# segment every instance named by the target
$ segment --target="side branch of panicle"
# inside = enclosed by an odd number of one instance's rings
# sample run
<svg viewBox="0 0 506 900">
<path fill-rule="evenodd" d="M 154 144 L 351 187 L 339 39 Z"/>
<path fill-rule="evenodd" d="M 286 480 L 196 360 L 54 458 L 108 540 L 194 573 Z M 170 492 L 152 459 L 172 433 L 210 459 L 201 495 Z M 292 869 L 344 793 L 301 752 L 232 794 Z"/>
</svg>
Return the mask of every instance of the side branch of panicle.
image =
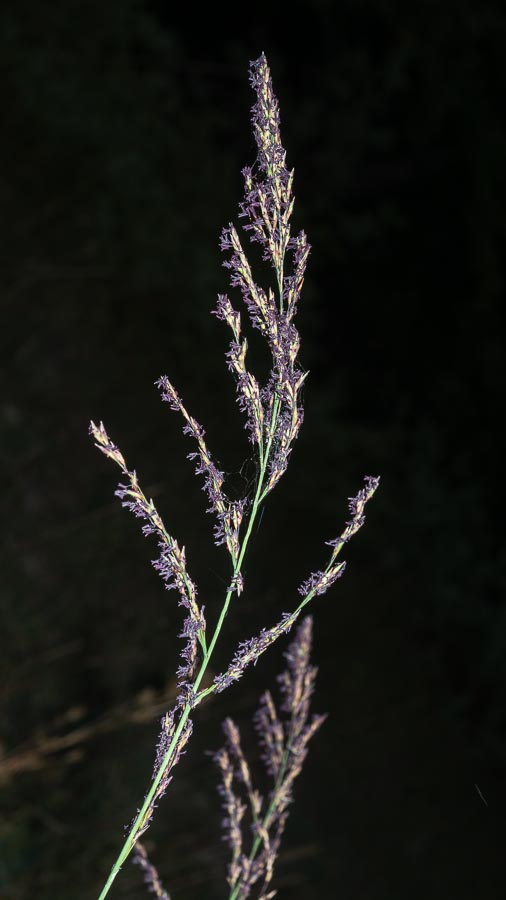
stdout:
<svg viewBox="0 0 506 900">
<path fill-rule="evenodd" d="M 310 665 L 310 657 L 312 642 L 313 621 L 311 616 L 306 616 L 298 628 L 295 639 L 289 646 L 284 655 L 287 663 L 287 669 L 277 678 L 283 698 L 281 709 L 285 712 L 291 714 L 292 732 L 292 740 L 297 740 L 303 730 L 308 719 L 310 702 L 313 694 L 317 672 L 317 668 Z"/>
<path fill-rule="evenodd" d="M 161 882 L 159 874 L 157 870 L 150 860 L 144 845 L 139 841 L 135 847 L 133 852 L 132 861 L 139 866 L 142 871 L 144 880 L 149 892 L 155 895 L 160 900 L 170 900 L 170 895 L 165 891 Z"/>
<path fill-rule="evenodd" d="M 337 554 L 343 545 L 350 540 L 353 535 L 361 528 L 365 521 L 365 507 L 368 501 L 372 498 L 380 483 L 380 477 L 366 476 L 364 480 L 365 486 L 358 493 L 355 497 L 349 499 L 348 507 L 352 517 L 346 524 L 346 528 L 339 537 L 327 542 L 327 545 L 333 547 Z"/>
<path fill-rule="evenodd" d="M 227 670 L 214 678 L 215 690 L 220 693 L 241 677 L 248 666 L 256 663 L 260 656 L 283 634 L 288 633 L 299 615 L 300 609 L 292 613 L 284 613 L 280 621 L 270 629 L 262 629 L 259 635 L 248 640 L 240 643 Z"/>
<path fill-rule="evenodd" d="M 218 789 L 222 799 L 222 805 L 225 815 L 222 825 L 225 831 L 223 839 L 227 841 L 232 852 L 232 859 L 228 866 L 227 880 L 231 888 L 234 886 L 241 874 L 241 861 L 244 856 L 242 851 L 243 839 L 241 824 L 246 808 L 233 789 L 234 771 L 232 762 L 225 746 L 213 754 L 214 760 L 220 770 L 221 776 L 221 782 Z"/>
<path fill-rule="evenodd" d="M 276 892 L 267 894 L 292 798 L 293 784 L 303 765 L 309 741 L 327 717 L 320 715 L 310 716 L 310 706 L 317 670 L 310 665 L 312 623 L 309 617 L 304 619 L 286 653 L 288 668 L 279 678 L 283 699 L 279 713 L 269 691 L 262 696 L 254 721 L 264 762 L 273 783 L 270 793 L 264 798 L 254 789 L 250 771 L 241 747 L 239 730 L 230 718 L 222 724 L 227 744 L 214 756 L 222 775 L 221 792 L 225 814 L 223 822 L 224 836 L 232 851 L 232 860 L 228 869 L 228 881 L 231 888 L 231 896 L 240 900 L 247 898 L 256 884 L 262 883 L 259 896 L 265 900 Z M 244 818 L 249 807 L 249 829 L 254 837 L 249 855 L 244 850 L 246 832 Z M 241 795 L 245 795 L 248 804 L 244 803 Z"/>
<path fill-rule="evenodd" d="M 247 339 L 241 339 L 241 330 L 240 315 L 233 307 L 227 295 L 219 294 L 216 308 L 213 312 L 219 320 L 226 321 L 233 333 L 233 339 L 226 354 L 227 366 L 234 376 L 236 383 L 237 402 L 241 410 L 246 416 L 246 429 L 249 433 L 250 442 L 261 447 L 263 440 L 263 408 L 261 400 L 260 387 L 256 378 L 246 367 Z"/>
<path fill-rule="evenodd" d="M 352 518 L 346 523 L 346 527 L 340 536 L 325 543 L 333 548 L 330 560 L 325 569 L 312 573 L 308 579 L 300 585 L 298 591 L 305 599 L 309 599 L 316 594 L 324 594 L 333 583 L 343 574 L 346 564 L 345 562 L 335 562 L 341 549 L 362 526 L 365 520 L 365 505 L 371 499 L 379 484 L 380 477 L 365 476 L 365 487 L 354 497 L 349 499 L 349 508 Z"/>
<path fill-rule="evenodd" d="M 288 809 L 292 801 L 294 781 L 301 772 L 308 748 L 308 743 L 326 719 L 326 715 L 317 714 L 310 717 L 310 705 L 315 683 L 317 669 L 309 664 L 312 638 L 312 619 L 308 615 L 298 628 L 294 639 L 284 655 L 289 667 L 278 677 L 283 698 L 280 710 L 284 717 L 278 714 L 270 693 L 264 694 L 255 718 L 255 725 L 263 751 L 262 755 L 268 773 L 273 778 L 274 786 L 269 796 L 269 811 L 262 823 L 264 829 L 270 836 L 269 844 L 264 846 L 258 862 L 263 879 L 262 894 L 272 879 L 273 869 L 288 816 Z"/>
<path fill-rule="evenodd" d="M 120 483 L 115 493 L 122 502 L 122 506 L 127 508 L 138 518 L 143 519 L 146 523 L 141 529 L 145 536 L 153 534 L 157 536 L 160 553 L 158 558 L 152 561 L 152 565 L 162 578 L 167 590 L 176 589 L 180 597 L 179 604 L 189 611 L 184 623 L 182 637 L 188 638 L 182 653 L 184 664 L 179 670 L 180 702 L 184 703 L 183 696 L 188 695 L 197 660 L 198 643 L 205 635 L 206 626 L 203 609 L 197 603 L 197 589 L 187 570 L 185 548 L 179 546 L 176 540 L 168 533 L 152 499 L 147 499 L 139 484 L 135 470 L 130 471 L 120 450 L 110 439 L 102 422 L 98 426 L 91 422 L 90 427 L 90 434 L 94 437 L 96 446 L 119 466 L 128 483 Z"/>
<path fill-rule="evenodd" d="M 202 426 L 189 414 L 176 390 L 166 376 L 162 376 L 156 383 L 161 392 L 162 399 L 169 404 L 171 409 L 181 413 L 185 421 L 183 433 L 193 438 L 197 442 L 198 450 L 187 455 L 190 460 L 197 459 L 196 474 L 205 476 L 203 489 L 206 493 L 210 504 L 207 511 L 215 514 L 218 523 L 214 526 L 215 545 L 226 544 L 234 564 L 237 560 L 239 552 L 239 533 L 246 505 L 246 499 L 235 501 L 229 500 L 223 491 L 224 474 L 217 468 L 207 447 L 205 440 L 205 432 Z"/>
<path fill-rule="evenodd" d="M 97 426 L 91 421 L 90 426 L 90 434 L 94 437 L 96 446 L 109 458 L 114 460 L 128 480 L 128 484 L 120 484 L 115 492 L 122 502 L 122 506 L 126 507 L 138 518 L 143 519 L 146 523 L 141 529 L 145 536 L 153 534 L 157 536 L 161 553 L 159 559 L 153 562 L 153 566 L 157 569 L 164 581 L 167 589 L 177 589 L 183 602 L 198 619 L 199 608 L 196 602 L 197 590 L 195 584 L 188 575 L 184 548 L 180 548 L 176 541 L 167 531 L 159 514 L 156 509 L 152 500 L 148 500 L 140 487 L 135 470 L 128 470 L 123 456 L 116 445 L 111 441 L 102 422 Z"/>
<path fill-rule="evenodd" d="M 254 789 L 250 769 L 242 749 L 239 730 L 231 718 L 227 718 L 223 723 L 223 729 L 227 743 L 227 748 L 230 759 L 234 762 L 236 776 L 245 788 L 249 803 L 250 813 L 256 822 L 260 813 L 262 802 L 262 798 L 258 791 Z"/>
<path fill-rule="evenodd" d="M 259 658 L 281 635 L 289 631 L 301 613 L 304 606 L 316 595 L 322 595 L 344 573 L 346 562 L 336 560 L 340 549 L 359 529 L 365 521 L 364 507 L 379 485 L 379 479 L 367 476 L 365 480 L 365 486 L 355 497 L 350 499 L 349 506 L 352 517 L 341 536 L 333 541 L 327 542 L 333 549 L 330 560 L 325 569 L 313 573 L 297 590 L 303 599 L 292 613 L 284 613 L 280 621 L 274 626 L 268 629 L 263 628 L 258 635 L 246 641 L 240 643 L 227 670 L 214 678 L 214 690 L 219 693 L 241 678 L 248 665 L 255 664 Z M 302 653 L 304 634 L 306 649 L 310 646 L 309 620 L 305 619 L 305 629 L 299 629 L 298 654 Z"/>
</svg>

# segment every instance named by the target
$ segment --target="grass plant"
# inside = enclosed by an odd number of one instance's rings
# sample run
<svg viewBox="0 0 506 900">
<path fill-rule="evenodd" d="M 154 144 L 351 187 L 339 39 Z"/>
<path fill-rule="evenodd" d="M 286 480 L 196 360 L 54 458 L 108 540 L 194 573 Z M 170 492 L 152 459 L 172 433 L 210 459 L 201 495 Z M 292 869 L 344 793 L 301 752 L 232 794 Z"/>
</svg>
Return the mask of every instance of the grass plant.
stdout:
<svg viewBox="0 0 506 900">
<path fill-rule="evenodd" d="M 304 230 L 292 236 L 293 172 L 286 167 L 286 154 L 281 141 L 279 112 L 267 61 L 263 53 L 250 67 L 250 79 L 256 98 L 252 111 L 252 126 L 258 153 L 254 165 L 243 170 L 245 191 L 239 210 L 242 228 L 251 242 L 258 243 L 271 270 L 273 286 L 263 288 L 256 281 L 238 229 L 231 223 L 222 231 L 221 242 L 232 288 L 238 288 L 252 328 L 258 330 L 270 348 L 271 368 L 265 383 L 260 383 L 250 367 L 242 319 L 226 293 L 219 296 L 214 314 L 228 325 L 233 335 L 225 358 L 235 381 L 238 405 L 243 414 L 256 465 L 254 494 L 232 501 L 224 489 L 225 477 L 207 446 L 204 429 L 187 410 L 176 388 L 165 375 L 156 382 L 163 400 L 184 418 L 183 432 L 195 443 L 189 458 L 196 461 L 196 473 L 203 476 L 210 512 L 214 517 L 214 541 L 225 547 L 230 559 L 230 578 L 220 611 L 210 610 L 213 625 L 208 625 L 195 583 L 188 570 L 185 550 L 169 532 L 152 500 L 145 496 L 135 470 L 128 467 L 122 452 L 109 436 L 103 423 L 89 425 L 97 447 L 120 468 L 123 477 L 115 494 L 143 523 L 142 532 L 156 537 L 159 553 L 153 564 L 169 590 L 175 590 L 186 613 L 181 633 L 184 643 L 177 672 L 178 694 L 174 707 L 164 714 L 151 783 L 98 900 L 105 898 L 129 854 L 143 871 L 148 888 L 158 897 L 169 898 L 140 839 L 149 826 L 159 802 L 169 786 L 174 770 L 192 735 L 196 709 L 205 697 L 228 689 L 279 638 L 290 631 L 314 596 L 324 594 L 345 570 L 339 552 L 364 523 L 364 508 L 378 486 L 379 478 L 366 476 L 364 485 L 349 503 L 350 518 L 339 536 L 327 542 L 330 550 L 326 564 L 303 581 L 291 611 L 236 648 L 226 669 L 207 687 L 201 687 L 228 615 L 239 603 L 244 587 L 243 563 L 255 525 L 259 524 L 262 506 L 285 472 L 303 419 L 301 390 L 307 374 L 298 364 L 300 337 L 294 323 L 310 249 Z M 282 700 L 279 712 L 269 691 L 263 695 L 255 721 L 264 760 L 274 785 L 264 800 L 254 786 L 237 727 L 230 718 L 224 722 L 225 746 L 214 755 L 221 774 L 226 837 L 233 853 L 228 872 L 229 900 L 242 900 L 258 889 L 258 900 L 267 900 L 275 895 L 269 888 L 291 797 L 292 785 L 301 768 L 311 738 L 325 717 L 308 715 L 317 670 L 310 663 L 312 619 L 302 617 L 286 655 L 287 669 L 279 678 Z M 250 816 L 251 847 L 245 850 L 245 812 Z"/>
</svg>

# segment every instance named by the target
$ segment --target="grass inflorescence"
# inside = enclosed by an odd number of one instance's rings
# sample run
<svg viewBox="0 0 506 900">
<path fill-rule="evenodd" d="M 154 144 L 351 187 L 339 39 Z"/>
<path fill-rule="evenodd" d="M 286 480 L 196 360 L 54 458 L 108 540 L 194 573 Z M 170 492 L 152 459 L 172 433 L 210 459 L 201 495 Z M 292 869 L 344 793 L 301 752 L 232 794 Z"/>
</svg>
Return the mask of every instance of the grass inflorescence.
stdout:
<svg viewBox="0 0 506 900">
<path fill-rule="evenodd" d="M 238 209 L 243 231 L 250 241 L 260 244 L 263 259 L 272 267 L 274 287 L 263 288 L 256 282 L 240 233 L 232 222 L 224 228 L 220 239 L 231 288 L 238 288 L 251 327 L 259 331 L 271 353 L 269 376 L 261 383 L 251 369 L 241 315 L 227 294 L 219 294 L 214 314 L 230 328 L 231 340 L 226 355 L 256 463 L 256 479 L 253 492 L 236 501 L 229 498 L 224 489 L 224 476 L 207 445 L 204 428 L 197 422 L 166 375 L 156 382 L 162 397 L 184 420 L 183 430 L 195 444 L 188 457 L 196 462 L 196 474 L 203 476 L 210 512 L 214 517 L 214 541 L 225 547 L 230 559 L 230 578 L 220 610 L 204 611 L 196 585 L 189 572 L 185 550 L 169 532 L 152 500 L 146 497 L 135 470 L 128 467 L 124 455 L 109 436 L 103 423 L 89 425 L 97 447 L 120 468 L 123 478 L 115 492 L 124 506 L 143 522 L 143 535 L 156 537 L 159 553 L 153 564 L 168 590 L 175 590 L 185 614 L 180 635 L 184 642 L 177 674 L 178 693 L 174 707 L 163 716 L 151 783 L 98 900 L 104 899 L 130 853 L 143 872 L 147 887 L 158 897 L 169 899 L 140 839 L 149 826 L 159 802 L 172 780 L 173 772 L 192 735 L 196 708 L 204 698 L 229 688 L 280 637 L 290 631 L 314 596 L 322 594 L 343 574 L 345 562 L 338 559 L 341 549 L 363 524 L 365 507 L 380 481 L 370 476 L 349 504 L 350 518 L 340 536 L 327 542 L 331 549 L 327 563 L 300 584 L 298 599 L 276 624 L 265 627 L 235 649 L 225 670 L 207 688 L 201 686 L 228 614 L 245 588 L 243 566 L 246 550 L 264 502 L 285 472 L 303 419 L 301 390 L 307 375 L 298 362 L 300 337 L 294 322 L 299 304 L 310 247 L 304 231 L 292 235 L 293 171 L 286 168 L 286 154 L 281 141 L 279 112 L 266 59 L 263 53 L 250 67 L 250 79 L 256 98 L 252 111 L 252 126 L 258 154 L 254 166 L 244 168 L 244 197 Z M 229 900 L 242 900 L 258 889 L 258 900 L 267 900 L 275 894 L 269 888 L 291 798 L 294 779 L 301 770 L 309 741 L 326 717 L 310 715 L 310 702 L 317 670 L 310 663 L 312 620 L 307 615 L 298 625 L 294 639 L 286 653 L 287 669 L 279 678 L 282 700 L 279 711 L 270 692 L 264 693 L 254 722 L 272 787 L 264 799 L 255 788 L 236 725 L 229 717 L 224 724 L 225 746 L 214 755 L 220 772 L 225 834 L 233 855 L 228 870 Z"/>
</svg>

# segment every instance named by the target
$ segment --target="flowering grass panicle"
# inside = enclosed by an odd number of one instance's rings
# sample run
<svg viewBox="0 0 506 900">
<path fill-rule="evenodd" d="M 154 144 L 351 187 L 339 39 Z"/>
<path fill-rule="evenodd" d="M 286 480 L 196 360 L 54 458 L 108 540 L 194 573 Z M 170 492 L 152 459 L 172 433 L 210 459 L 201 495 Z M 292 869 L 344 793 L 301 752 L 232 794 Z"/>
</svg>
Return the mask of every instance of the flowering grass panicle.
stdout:
<svg viewBox="0 0 506 900">
<path fill-rule="evenodd" d="M 243 414 L 256 465 L 256 480 L 252 494 L 232 501 L 225 492 L 225 478 L 206 443 L 204 429 L 189 412 L 176 389 L 165 374 L 156 382 L 164 401 L 184 418 L 183 431 L 197 447 L 187 455 L 196 463 L 196 474 L 203 475 L 209 513 L 215 517 L 214 542 L 226 547 L 232 569 L 221 607 L 213 613 L 214 624 L 209 631 L 195 584 L 188 571 L 185 549 L 167 530 L 152 500 L 143 494 L 135 470 L 129 470 L 124 457 L 102 424 L 89 426 L 97 447 L 120 468 L 125 480 L 115 490 L 123 505 L 144 522 L 142 534 L 156 537 L 160 555 L 152 562 L 168 590 L 177 590 L 180 605 L 187 610 L 179 636 L 185 640 L 176 674 L 178 689 L 175 705 L 162 719 L 151 784 L 128 832 L 127 836 L 98 899 L 105 899 L 122 865 L 133 850 L 149 889 L 159 897 L 168 898 L 139 838 L 147 830 L 159 801 L 171 782 L 173 770 L 191 738 L 195 709 L 203 698 L 228 688 L 279 638 L 290 630 L 307 604 L 328 589 L 344 571 L 345 563 L 336 559 L 342 548 L 364 523 L 364 509 L 377 487 L 380 479 L 369 477 L 349 506 L 351 517 L 340 537 L 328 542 L 333 551 L 325 568 L 311 574 L 299 588 L 299 600 L 274 626 L 262 627 L 257 636 L 239 643 L 226 670 L 206 688 L 200 687 L 233 602 L 244 590 L 243 561 L 262 505 L 286 470 L 303 418 L 301 389 L 307 375 L 298 364 L 300 337 L 294 322 L 299 303 L 310 249 L 304 230 L 292 235 L 293 171 L 288 169 L 280 131 L 279 111 L 266 59 L 263 54 L 250 66 L 250 79 L 256 98 L 252 111 L 252 126 L 258 154 L 254 166 L 244 168 L 244 197 L 238 210 L 243 232 L 251 242 L 260 244 L 274 287 L 258 285 L 237 227 L 232 222 L 223 230 L 220 241 L 232 289 L 238 287 L 251 327 L 258 330 L 267 343 L 271 358 L 270 370 L 263 384 L 251 369 L 243 321 L 227 294 L 219 294 L 214 314 L 229 326 L 233 336 L 224 357 L 234 378 L 239 408 Z M 310 664 L 311 618 L 304 618 L 286 655 L 288 667 L 280 679 L 282 702 L 279 714 L 269 691 L 264 694 L 255 721 L 265 763 L 274 785 L 265 801 L 255 789 L 236 726 L 229 718 L 224 723 L 226 746 L 215 756 L 223 777 L 221 789 L 232 856 L 228 876 L 231 900 L 248 897 L 254 886 L 260 886 L 259 900 L 274 896 L 268 889 L 292 794 L 292 786 L 305 758 L 308 742 L 324 720 L 320 715 L 309 719 L 309 707 L 316 671 Z M 248 855 L 243 849 L 243 819 L 248 809 L 251 818 L 252 844 Z M 246 803 L 233 789 L 238 778 L 244 790 Z"/>
</svg>

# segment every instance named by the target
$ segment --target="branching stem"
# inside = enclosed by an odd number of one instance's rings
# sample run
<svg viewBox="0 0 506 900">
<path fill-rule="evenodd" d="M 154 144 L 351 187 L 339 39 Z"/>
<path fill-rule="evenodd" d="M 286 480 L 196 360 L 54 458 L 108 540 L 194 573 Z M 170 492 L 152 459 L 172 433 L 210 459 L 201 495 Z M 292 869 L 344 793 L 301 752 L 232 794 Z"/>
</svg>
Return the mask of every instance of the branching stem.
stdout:
<svg viewBox="0 0 506 900">
<path fill-rule="evenodd" d="M 132 825 L 121 851 L 97 900 L 104 900 L 123 864 L 131 852 L 144 825 L 157 789 L 171 759 L 194 704 L 186 703 L 183 710 L 168 749 L 165 754 L 139 812 Z M 274 400 L 273 421 L 266 447 L 262 457 L 257 485 L 247 528 L 242 541 L 240 551 L 235 565 L 231 585 L 235 584 L 236 577 L 240 574 L 246 551 L 260 505 L 264 497 L 263 489 L 279 407 L 279 400 L 277 395 Z M 199 695 L 197 692 L 209 664 L 229 608 L 234 590 L 229 587 L 213 634 L 207 649 L 203 643 L 204 656 L 193 685 L 194 695 L 199 700 L 211 691 L 207 690 Z"/>
</svg>

